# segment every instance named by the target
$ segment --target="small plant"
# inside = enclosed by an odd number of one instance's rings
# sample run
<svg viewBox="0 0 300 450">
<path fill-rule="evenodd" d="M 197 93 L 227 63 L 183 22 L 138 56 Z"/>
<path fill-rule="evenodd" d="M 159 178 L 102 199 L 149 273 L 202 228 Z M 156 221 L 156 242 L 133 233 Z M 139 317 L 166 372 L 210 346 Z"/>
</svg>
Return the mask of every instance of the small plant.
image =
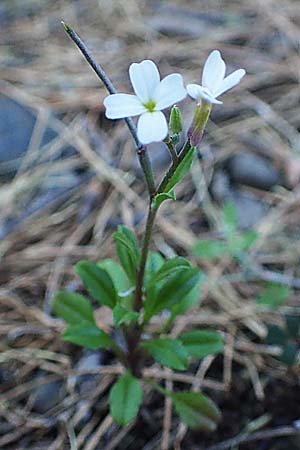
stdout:
<svg viewBox="0 0 300 450">
<path fill-rule="evenodd" d="M 170 397 L 182 421 L 192 428 L 214 431 L 220 418 L 220 410 L 210 398 L 199 392 L 172 392 L 164 389 L 152 380 L 144 377 L 144 369 L 148 360 L 152 359 L 162 366 L 179 371 L 185 371 L 192 360 L 220 352 L 223 346 L 222 338 L 218 333 L 208 330 L 195 330 L 186 332 L 174 339 L 167 334 L 176 316 L 183 314 L 198 301 L 203 274 L 186 259 L 179 256 L 166 260 L 159 253 L 148 251 L 157 211 L 165 200 L 176 200 L 174 189 L 190 170 L 197 146 L 200 142 L 213 103 L 221 104 L 217 97 L 238 84 L 245 73 L 241 68 L 225 78 L 225 64 L 218 50 L 212 51 L 204 65 L 202 85 L 190 84 L 185 89 L 181 75 L 171 74 L 161 80 L 156 64 L 148 60 L 131 64 L 129 74 L 135 95 L 118 94 L 101 67 L 96 63 L 79 37 L 68 25 L 63 24 L 66 31 L 82 52 L 111 94 L 104 100 L 107 118 L 125 120 L 137 146 L 137 154 L 144 173 L 149 195 L 148 212 L 144 236 L 140 247 L 134 232 L 121 224 L 113 236 L 119 263 L 109 259 L 97 262 L 81 261 L 76 264 L 75 269 L 90 297 L 111 310 L 115 330 L 109 334 L 97 326 L 90 300 L 77 293 L 58 291 L 53 300 L 53 311 L 68 324 L 62 336 L 64 340 L 92 349 L 109 349 L 124 366 L 124 372 L 112 387 L 109 398 L 111 414 L 117 424 L 126 425 L 135 419 L 143 398 L 142 380 L 164 396 Z M 160 183 L 156 185 L 147 152 L 147 143 L 164 140 L 172 158 L 172 164 Z M 187 93 L 197 101 L 193 119 L 185 144 L 178 150 L 179 135 L 182 131 L 181 113 L 177 106 L 172 107 L 169 125 L 162 111 L 185 98 Z M 162 316 L 162 328 L 151 335 L 148 324 L 154 316 Z M 139 115 L 137 129 L 130 117 Z"/>
<path fill-rule="evenodd" d="M 194 247 L 193 251 L 195 255 L 207 260 L 211 260 L 225 256 L 229 256 L 238 260 L 243 263 L 244 261 L 245 252 L 250 249 L 257 239 L 259 234 L 254 230 L 247 230 L 243 232 L 238 232 L 238 227 L 236 211 L 234 204 L 230 203 L 226 203 L 223 208 L 222 213 L 222 220 L 221 224 L 223 233 L 222 239 L 199 240 Z"/>
</svg>

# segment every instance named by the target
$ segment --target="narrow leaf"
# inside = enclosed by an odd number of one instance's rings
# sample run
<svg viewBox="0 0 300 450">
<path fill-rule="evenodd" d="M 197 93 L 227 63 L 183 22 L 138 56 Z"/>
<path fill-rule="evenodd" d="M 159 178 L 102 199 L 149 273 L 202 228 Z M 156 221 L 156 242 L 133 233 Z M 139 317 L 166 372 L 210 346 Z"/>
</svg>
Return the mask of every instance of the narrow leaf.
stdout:
<svg viewBox="0 0 300 450">
<path fill-rule="evenodd" d="M 114 233 L 113 237 L 116 243 L 116 249 L 120 262 L 128 277 L 132 284 L 134 283 L 139 262 L 140 254 L 137 242 L 135 237 L 131 230 L 124 226 L 118 226 L 118 232 Z"/>
<path fill-rule="evenodd" d="M 141 387 L 139 381 L 135 378 L 129 373 L 127 373 L 119 378 L 119 379 L 113 386 L 110 392 L 109 398 L 110 406 L 110 412 L 115 422 L 120 425 L 125 426 L 135 419 L 137 415 L 143 396 L 143 392 Z"/>
<path fill-rule="evenodd" d="M 193 159 L 196 152 L 196 148 L 192 147 L 187 154 L 183 160 L 177 168 L 175 172 L 170 179 L 165 189 L 165 192 L 168 192 L 172 190 L 174 186 L 180 182 L 185 176 L 189 171 L 192 165 Z"/>
<path fill-rule="evenodd" d="M 180 340 L 186 350 L 191 357 L 196 358 L 200 358 L 220 352 L 223 348 L 223 341 L 221 336 L 217 333 L 212 331 L 206 330 L 196 330 L 184 334 L 180 336 Z"/>
<path fill-rule="evenodd" d="M 147 349 L 154 359 L 162 365 L 176 370 L 184 370 L 188 367 L 189 361 L 189 356 L 187 352 L 184 348 L 180 341 L 173 339 L 156 339 L 142 344 L 143 347 Z"/>
<path fill-rule="evenodd" d="M 69 327 L 63 332 L 62 338 L 66 341 L 91 349 L 108 348 L 112 342 L 110 338 L 103 330 L 99 329 L 96 325 L 87 323 L 81 324 Z"/>
<path fill-rule="evenodd" d="M 112 280 L 108 273 L 96 264 L 88 261 L 81 261 L 75 265 L 75 270 L 81 279 L 84 285 L 92 297 L 100 303 L 109 307 L 112 308 L 115 306 L 117 297 L 116 291 Z"/>
<path fill-rule="evenodd" d="M 155 291 L 150 291 L 146 299 L 145 304 L 144 321 L 148 321 L 153 315 L 157 314 L 165 309 L 170 309 L 175 305 L 180 303 L 185 297 L 200 281 L 200 274 L 198 268 L 185 268 L 181 271 L 176 272 L 173 276 L 168 277 L 165 283 Z"/>
<path fill-rule="evenodd" d="M 176 200 L 176 195 L 174 191 L 170 191 L 172 192 L 167 192 L 161 193 L 156 195 L 153 200 L 152 205 L 154 209 L 158 209 L 161 204 L 166 200 Z"/>
<path fill-rule="evenodd" d="M 182 392 L 178 393 L 172 393 L 170 395 L 175 405 L 175 408 L 182 421 L 191 428 L 194 429 L 204 431 L 214 431 L 220 418 L 221 414 L 219 409 L 213 401 L 208 397 L 198 392 Z"/>
<path fill-rule="evenodd" d="M 189 261 L 182 257 L 175 257 L 167 260 L 156 273 L 151 281 L 151 284 L 156 284 L 163 280 L 166 280 L 167 277 L 171 275 L 173 276 L 174 275 L 176 271 L 181 271 L 185 269 L 189 269 L 191 266 L 189 262 Z"/>
<path fill-rule="evenodd" d="M 149 253 L 146 264 L 144 282 L 145 286 L 147 287 L 153 277 L 159 270 L 161 268 L 165 261 L 163 257 L 160 253 L 156 252 L 149 252 Z"/>
<path fill-rule="evenodd" d="M 72 325 L 76 325 L 85 322 L 89 322 L 94 324 L 93 310 L 88 300 L 79 294 L 66 291 L 59 291 L 54 297 L 52 301 L 52 305 L 54 313 L 61 318 L 66 322 Z"/>
</svg>

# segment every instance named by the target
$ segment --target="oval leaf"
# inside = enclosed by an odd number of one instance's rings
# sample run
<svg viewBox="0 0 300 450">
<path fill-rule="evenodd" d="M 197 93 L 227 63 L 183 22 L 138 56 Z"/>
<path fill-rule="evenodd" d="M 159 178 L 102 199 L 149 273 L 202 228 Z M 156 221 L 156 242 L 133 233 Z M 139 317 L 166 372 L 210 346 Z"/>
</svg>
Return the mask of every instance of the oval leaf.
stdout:
<svg viewBox="0 0 300 450">
<path fill-rule="evenodd" d="M 162 365 L 176 370 L 184 370 L 188 367 L 189 361 L 189 356 L 180 341 L 171 339 L 156 339 L 141 345 L 147 349 L 154 359 Z"/>
<path fill-rule="evenodd" d="M 81 324 L 69 327 L 63 332 L 62 338 L 66 341 L 91 349 L 107 348 L 110 347 L 112 342 L 110 338 L 104 331 L 100 329 L 95 325 L 87 323 Z"/>
<path fill-rule="evenodd" d="M 112 308 L 116 305 L 116 291 L 113 283 L 111 278 L 107 272 L 99 267 L 97 264 L 87 261 L 81 261 L 75 265 L 75 270 L 81 279 L 84 285 L 92 297 L 100 303 L 109 307 Z"/>
<path fill-rule="evenodd" d="M 212 331 L 206 330 L 196 330 L 184 334 L 180 336 L 180 340 L 186 350 L 191 357 L 196 358 L 200 358 L 220 352 L 223 348 L 223 341 L 221 336 L 217 333 Z"/>
<path fill-rule="evenodd" d="M 68 323 L 72 325 L 77 325 L 83 322 L 89 322 L 94 324 L 93 310 L 88 300 L 79 294 L 65 291 L 57 292 L 52 301 L 52 307 L 55 314 L 60 317 Z"/>
<path fill-rule="evenodd" d="M 129 373 L 127 373 L 119 378 L 119 380 L 115 383 L 110 391 L 109 399 L 110 405 L 110 412 L 115 422 L 120 425 L 125 426 L 135 419 L 137 415 L 139 407 L 142 401 L 143 396 L 143 392 L 141 387 L 139 381 L 135 378 Z"/>
</svg>

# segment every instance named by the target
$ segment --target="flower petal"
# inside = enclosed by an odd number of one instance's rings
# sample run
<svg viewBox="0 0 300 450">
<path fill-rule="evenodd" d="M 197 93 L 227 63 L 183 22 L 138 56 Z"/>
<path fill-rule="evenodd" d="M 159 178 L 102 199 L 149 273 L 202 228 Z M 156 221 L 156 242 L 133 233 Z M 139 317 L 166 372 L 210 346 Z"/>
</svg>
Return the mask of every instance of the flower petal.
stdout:
<svg viewBox="0 0 300 450">
<path fill-rule="evenodd" d="M 154 112 L 142 114 L 138 121 L 137 131 L 138 137 L 142 144 L 148 144 L 152 142 L 156 142 L 161 141 L 167 136 L 168 132 L 168 127 L 166 119 L 163 113 L 159 111 Z"/>
<path fill-rule="evenodd" d="M 216 97 L 222 94 L 235 86 L 239 83 L 246 73 L 247 72 L 243 69 L 238 69 L 225 78 L 220 85 L 216 93 Z"/>
<path fill-rule="evenodd" d="M 135 93 L 142 103 L 149 101 L 153 95 L 154 91 L 159 84 L 160 80 L 160 76 L 157 67 L 153 61 L 149 60 L 145 60 L 140 63 L 134 63 L 130 65 L 129 72 L 130 79 Z"/>
<path fill-rule="evenodd" d="M 224 78 L 225 74 L 226 66 L 224 61 L 221 56 L 220 52 L 217 50 L 213 50 L 210 54 L 207 59 L 204 66 L 202 77 L 202 85 L 207 88 L 213 93 L 217 92 L 220 85 Z"/>
<path fill-rule="evenodd" d="M 104 105 L 106 108 L 106 112 L 105 114 L 107 118 L 112 119 L 117 119 L 134 116 L 144 113 L 146 111 L 145 108 L 140 101 L 135 95 L 123 94 L 114 94 L 107 96 L 104 100 Z"/>
<path fill-rule="evenodd" d="M 175 73 L 167 76 L 160 82 L 155 91 L 153 96 L 153 100 L 156 101 L 156 110 L 162 110 L 182 100 L 186 97 L 186 89 L 184 88 L 183 79 L 180 74 Z"/>
<path fill-rule="evenodd" d="M 222 104 L 222 102 L 216 99 L 214 95 L 206 88 L 202 86 L 195 84 L 190 84 L 188 85 L 187 86 L 187 91 L 189 95 L 193 98 L 198 101 L 201 98 L 207 102 L 209 103 L 216 104 Z"/>
</svg>

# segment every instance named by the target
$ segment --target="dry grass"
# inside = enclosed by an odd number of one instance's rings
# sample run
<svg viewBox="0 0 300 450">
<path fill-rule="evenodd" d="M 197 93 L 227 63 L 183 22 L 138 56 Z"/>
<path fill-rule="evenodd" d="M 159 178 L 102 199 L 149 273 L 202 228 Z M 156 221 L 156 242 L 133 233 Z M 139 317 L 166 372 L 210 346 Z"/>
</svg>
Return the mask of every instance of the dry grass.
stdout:
<svg viewBox="0 0 300 450">
<path fill-rule="evenodd" d="M 280 323 L 282 311 L 299 310 L 297 289 L 290 297 L 287 305 L 273 313 L 261 311 L 253 300 L 265 275 L 261 269 L 263 263 L 284 273 L 296 288 L 300 275 L 299 266 L 300 188 L 299 184 L 300 76 L 300 3 L 292 0 L 237 1 L 199 0 L 165 2 L 89 0 L 74 2 L 27 1 L 37 13 L 27 18 L 16 3 L 14 13 L 20 16 L 1 27 L 1 89 L 4 94 L 35 110 L 38 118 L 30 146 L 29 156 L 11 182 L 0 185 L 1 221 L 17 217 L 20 223 L 0 242 L 0 364 L 9 377 L 3 384 L 0 406 L 0 448 L 17 449 L 85 450 L 134 448 L 134 440 L 144 449 L 187 448 L 184 438 L 186 431 L 171 415 L 169 401 L 157 406 L 152 394 L 148 393 L 143 416 L 144 423 L 155 424 L 152 438 L 143 443 L 134 424 L 123 430 L 116 428 L 106 410 L 106 393 L 120 367 L 114 364 L 97 369 L 98 390 L 92 396 L 79 394 L 72 385 L 78 353 L 74 354 L 58 339 L 62 323 L 49 315 L 49 299 L 59 287 L 77 283 L 71 265 L 82 258 L 95 259 L 114 256 L 111 235 L 120 220 L 141 234 L 143 227 L 145 190 L 142 180 L 136 176 L 132 141 L 123 123 L 111 127 L 103 117 L 104 89 L 60 26 L 60 19 L 70 22 L 86 42 L 120 91 L 129 89 L 127 69 L 130 62 L 150 58 L 157 62 L 163 74 L 180 70 L 188 83 L 199 78 L 201 64 L 212 48 L 219 48 L 233 67 L 245 67 L 249 74 L 240 87 L 226 97 L 224 108 L 218 109 L 208 127 L 204 148 L 207 155 L 202 172 L 198 161 L 193 174 L 178 189 L 178 203 L 167 202 L 159 214 L 153 246 L 167 256 L 174 253 L 187 254 L 202 233 L 218 230 L 220 209 L 211 199 L 207 187 L 215 168 L 231 154 L 245 150 L 263 154 L 285 173 L 290 189 L 280 188 L 273 192 L 256 191 L 271 207 L 257 227 L 261 237 L 251 253 L 259 269 L 253 282 L 247 282 L 239 268 L 222 259 L 217 265 L 200 262 L 207 275 L 200 309 L 178 320 L 172 332 L 174 336 L 189 326 L 210 326 L 223 332 L 226 343 L 218 378 L 207 375 L 215 358 L 206 358 L 186 376 L 152 367 L 146 373 L 165 382 L 169 389 L 175 383 L 191 385 L 193 389 L 206 388 L 218 397 L 233 390 L 234 367 L 243 367 L 257 400 L 263 400 L 266 380 L 271 377 L 291 384 L 299 374 L 298 368 L 289 372 L 275 359 L 279 349 L 263 344 L 267 320 Z M 85 168 L 81 183 L 27 217 L 20 214 L 42 186 L 63 182 L 69 186 L 64 174 Z M 32 389 L 37 384 L 36 371 L 43 371 L 39 383 L 62 380 L 66 389 L 61 402 L 44 415 L 32 412 Z M 36 158 L 41 131 L 51 123 L 59 135 L 45 150 L 36 167 L 30 169 L 30 158 Z M 65 145 L 72 145 L 77 152 L 61 162 L 47 162 L 46 155 L 59 155 Z M 86 409 L 94 411 L 88 423 L 77 427 L 85 412 L 75 407 L 83 400 Z M 100 308 L 99 319 L 108 329 L 111 323 Z M 183 105 L 186 117 L 190 117 L 192 105 L 187 100 Z M 61 115 L 55 118 L 49 114 L 52 108 Z M 239 276 L 237 281 L 232 281 L 232 273 Z"/>
</svg>

